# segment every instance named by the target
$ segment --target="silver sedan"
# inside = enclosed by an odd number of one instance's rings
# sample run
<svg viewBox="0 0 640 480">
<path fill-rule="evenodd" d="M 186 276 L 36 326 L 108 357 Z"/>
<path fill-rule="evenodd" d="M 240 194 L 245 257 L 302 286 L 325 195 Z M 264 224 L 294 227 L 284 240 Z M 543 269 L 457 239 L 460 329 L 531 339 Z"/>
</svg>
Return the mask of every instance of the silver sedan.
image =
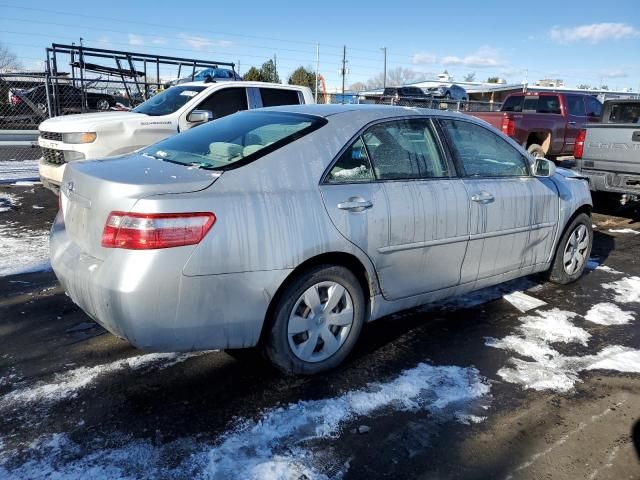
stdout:
<svg viewBox="0 0 640 480">
<path fill-rule="evenodd" d="M 485 123 L 462 114 L 387 106 L 310 105 L 282 107 L 237 113 L 183 133 L 125 157 L 68 164 L 61 191 L 61 209 L 50 234 L 53 270 L 74 302 L 105 328 L 144 350 L 181 351 L 259 347 L 276 366 L 287 373 L 312 374 L 337 366 L 350 353 L 365 323 L 395 312 L 538 272 L 559 283 L 574 282 L 583 272 L 592 246 L 591 199 L 586 181 L 544 159 L 534 161 L 520 146 Z"/>
</svg>

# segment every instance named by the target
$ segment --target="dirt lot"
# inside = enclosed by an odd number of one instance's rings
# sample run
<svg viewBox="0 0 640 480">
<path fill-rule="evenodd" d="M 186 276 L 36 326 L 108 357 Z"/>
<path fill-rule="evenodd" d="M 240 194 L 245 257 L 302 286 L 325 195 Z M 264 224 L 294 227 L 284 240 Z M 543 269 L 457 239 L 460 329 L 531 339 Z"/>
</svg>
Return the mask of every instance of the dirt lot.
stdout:
<svg viewBox="0 0 640 480">
<path fill-rule="evenodd" d="M 316 378 L 284 378 L 256 357 L 238 361 L 222 352 L 154 355 L 138 351 L 95 325 L 67 298 L 46 266 L 46 230 L 54 216 L 58 200 L 40 186 L 0 186 L 0 478 L 288 478 L 561 479 L 640 479 L 640 397 L 640 207 L 635 203 L 595 214 L 595 246 L 588 273 L 576 284 L 559 288 L 534 276 L 434 307 L 406 312 L 374 323 L 366 329 L 355 354 L 338 370 Z M 540 305 L 523 313 L 502 296 L 521 290 Z M 636 428 L 636 447 L 631 431 Z"/>
</svg>

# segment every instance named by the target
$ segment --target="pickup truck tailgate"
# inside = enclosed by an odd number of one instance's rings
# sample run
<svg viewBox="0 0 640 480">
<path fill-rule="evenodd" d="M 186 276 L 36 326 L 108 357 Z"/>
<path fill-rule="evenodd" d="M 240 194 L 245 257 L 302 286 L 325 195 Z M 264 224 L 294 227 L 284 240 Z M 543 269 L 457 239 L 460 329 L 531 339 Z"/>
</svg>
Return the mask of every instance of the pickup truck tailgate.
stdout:
<svg viewBox="0 0 640 480">
<path fill-rule="evenodd" d="M 593 170 L 600 170 L 612 172 L 640 174 L 640 125 L 626 124 L 600 124 L 587 127 L 581 166 Z"/>
</svg>

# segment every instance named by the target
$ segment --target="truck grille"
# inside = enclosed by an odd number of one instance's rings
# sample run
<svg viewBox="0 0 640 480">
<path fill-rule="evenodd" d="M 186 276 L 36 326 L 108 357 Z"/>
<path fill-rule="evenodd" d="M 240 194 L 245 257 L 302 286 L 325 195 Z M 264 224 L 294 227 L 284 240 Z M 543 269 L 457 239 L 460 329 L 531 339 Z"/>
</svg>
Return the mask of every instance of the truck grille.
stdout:
<svg viewBox="0 0 640 480">
<path fill-rule="evenodd" d="M 62 133 L 54 132 L 40 131 L 40 136 L 42 139 L 58 141 L 62 141 Z"/>
<path fill-rule="evenodd" d="M 66 163 L 64 156 L 64 151 L 60 150 L 46 148 L 42 148 L 43 159 L 48 163 L 60 165 Z"/>
</svg>

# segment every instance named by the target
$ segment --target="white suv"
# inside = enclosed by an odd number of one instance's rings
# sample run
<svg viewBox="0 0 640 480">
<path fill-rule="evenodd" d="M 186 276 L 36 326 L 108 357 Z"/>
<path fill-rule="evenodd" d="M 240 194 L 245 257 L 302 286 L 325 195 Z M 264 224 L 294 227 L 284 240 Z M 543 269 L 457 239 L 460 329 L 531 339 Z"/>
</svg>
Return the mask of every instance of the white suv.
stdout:
<svg viewBox="0 0 640 480">
<path fill-rule="evenodd" d="M 97 113 L 61 116 L 46 120 L 39 126 L 40 136 L 38 141 L 43 153 L 39 166 L 39 172 L 43 185 L 57 193 L 61 183 L 66 163 L 73 161 L 88 160 L 127 153 L 152 144 L 177 133 L 218 118 L 243 110 L 282 105 L 314 103 L 311 90 L 306 87 L 258 82 L 237 81 L 216 83 L 192 82 L 174 86 L 154 96 L 131 111 Z"/>
</svg>

